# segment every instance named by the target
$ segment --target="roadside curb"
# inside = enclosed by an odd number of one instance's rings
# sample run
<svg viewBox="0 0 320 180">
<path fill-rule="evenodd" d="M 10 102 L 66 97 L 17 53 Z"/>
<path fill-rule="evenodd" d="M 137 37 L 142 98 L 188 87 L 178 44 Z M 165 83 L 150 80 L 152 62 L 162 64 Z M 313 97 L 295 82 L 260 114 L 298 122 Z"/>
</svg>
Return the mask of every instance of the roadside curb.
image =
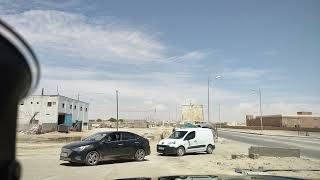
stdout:
<svg viewBox="0 0 320 180">
<path fill-rule="evenodd" d="M 269 136 L 288 137 L 295 137 L 302 138 L 313 139 L 320 140 L 320 137 L 312 137 L 308 136 L 310 137 L 304 136 L 298 136 L 282 135 L 276 135 L 266 134 L 262 134 L 250 132 L 237 131 L 231 130 L 222 129 L 224 130 L 219 129 L 221 130 L 219 131 L 223 131 L 236 132 L 245 134 L 249 134 L 262 135 Z"/>
</svg>

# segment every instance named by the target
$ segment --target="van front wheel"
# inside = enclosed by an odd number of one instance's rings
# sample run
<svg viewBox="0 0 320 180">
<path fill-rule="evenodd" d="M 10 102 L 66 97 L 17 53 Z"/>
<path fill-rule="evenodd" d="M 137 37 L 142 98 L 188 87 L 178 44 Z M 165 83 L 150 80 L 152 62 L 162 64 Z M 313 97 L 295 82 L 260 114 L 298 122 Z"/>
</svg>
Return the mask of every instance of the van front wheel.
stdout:
<svg viewBox="0 0 320 180">
<path fill-rule="evenodd" d="M 185 150 L 183 146 L 182 148 L 181 145 L 177 150 L 177 155 L 179 156 L 183 156 L 185 154 Z"/>
<path fill-rule="evenodd" d="M 209 154 L 212 154 L 214 149 L 215 148 L 211 145 L 208 145 L 207 148 L 206 152 Z"/>
</svg>

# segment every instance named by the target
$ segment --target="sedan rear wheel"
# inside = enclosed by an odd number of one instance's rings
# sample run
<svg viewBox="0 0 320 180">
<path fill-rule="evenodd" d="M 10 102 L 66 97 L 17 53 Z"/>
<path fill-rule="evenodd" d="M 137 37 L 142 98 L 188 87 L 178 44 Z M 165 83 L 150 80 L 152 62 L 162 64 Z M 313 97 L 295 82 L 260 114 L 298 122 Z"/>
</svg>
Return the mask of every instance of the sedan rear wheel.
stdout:
<svg viewBox="0 0 320 180">
<path fill-rule="evenodd" d="M 138 149 L 135 154 L 134 157 L 136 161 L 140 161 L 144 160 L 145 156 L 145 151 L 142 149 Z"/>
<path fill-rule="evenodd" d="M 91 166 L 96 165 L 99 161 L 99 153 L 95 151 L 92 151 L 88 153 L 86 157 L 86 165 L 90 165 Z"/>
</svg>

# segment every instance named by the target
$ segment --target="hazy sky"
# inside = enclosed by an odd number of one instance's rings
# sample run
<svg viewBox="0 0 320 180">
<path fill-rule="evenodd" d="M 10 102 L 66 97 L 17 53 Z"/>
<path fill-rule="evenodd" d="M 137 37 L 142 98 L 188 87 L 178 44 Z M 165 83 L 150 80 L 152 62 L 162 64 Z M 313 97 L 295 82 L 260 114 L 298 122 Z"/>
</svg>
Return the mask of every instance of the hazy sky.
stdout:
<svg viewBox="0 0 320 180">
<path fill-rule="evenodd" d="M 310 111 L 320 115 L 320 71 L 320 1 L 271 0 L 263 1 L 156 1 L 102 1 L 80 0 L 25 1 L 0 0 L 0 16 L 16 29 L 33 47 L 41 64 L 42 72 L 42 79 L 36 94 L 40 93 L 43 87 L 46 94 L 56 94 L 56 88 L 58 84 L 60 94 L 73 97 L 80 93 L 80 99 L 90 103 L 89 118 L 108 118 L 115 115 L 115 91 L 120 90 L 120 118 L 144 118 L 149 115 L 166 119 L 170 118 L 175 120 L 176 104 L 180 113 L 181 105 L 187 102 L 205 105 L 205 114 L 207 110 L 207 77 L 220 75 L 223 77 L 212 82 L 211 91 L 211 119 L 217 121 L 218 104 L 221 104 L 221 121 L 244 121 L 246 114 L 258 114 L 258 96 L 249 90 L 262 88 L 263 114 L 293 114 L 298 111 Z M 156 115 L 150 110 L 157 108 Z"/>
</svg>

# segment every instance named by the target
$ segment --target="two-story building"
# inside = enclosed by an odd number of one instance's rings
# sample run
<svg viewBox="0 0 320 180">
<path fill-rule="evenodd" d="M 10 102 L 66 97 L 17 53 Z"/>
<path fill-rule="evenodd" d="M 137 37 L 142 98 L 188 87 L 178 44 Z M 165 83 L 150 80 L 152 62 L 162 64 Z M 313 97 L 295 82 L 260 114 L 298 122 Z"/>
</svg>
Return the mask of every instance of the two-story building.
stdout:
<svg viewBox="0 0 320 180">
<path fill-rule="evenodd" d="M 64 124 L 70 127 L 74 126 L 75 123 L 81 124 L 82 129 L 86 129 L 88 124 L 88 119 L 89 103 L 85 102 L 59 95 L 32 95 L 22 100 L 18 106 L 18 121 L 17 119 L 18 126 L 18 130 L 24 130 L 29 129 L 31 125 L 38 124 L 42 125 L 43 132 L 56 131 L 59 124 Z"/>
</svg>

